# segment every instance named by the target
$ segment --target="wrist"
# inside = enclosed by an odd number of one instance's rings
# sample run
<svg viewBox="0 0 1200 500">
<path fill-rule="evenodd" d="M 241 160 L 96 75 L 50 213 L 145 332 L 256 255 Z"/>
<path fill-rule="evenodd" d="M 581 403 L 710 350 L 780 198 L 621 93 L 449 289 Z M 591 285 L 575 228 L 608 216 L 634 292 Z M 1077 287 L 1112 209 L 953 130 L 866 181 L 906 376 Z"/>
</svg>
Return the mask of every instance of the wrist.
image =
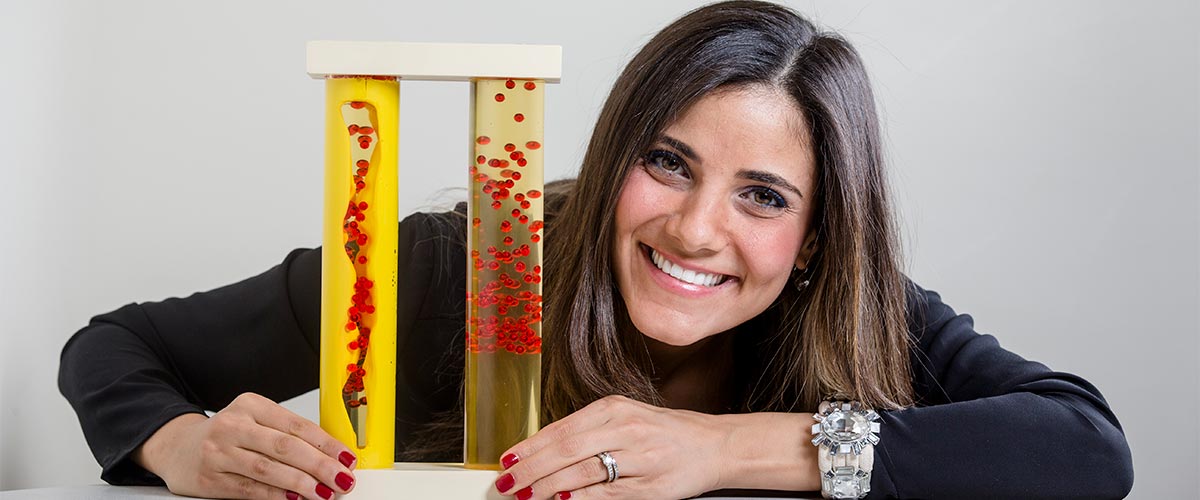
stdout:
<svg viewBox="0 0 1200 500">
<path fill-rule="evenodd" d="M 170 461 L 170 456 L 172 452 L 179 449 L 179 444 L 183 441 L 186 434 L 190 429 L 208 419 L 204 414 L 194 413 L 186 413 L 170 420 L 157 430 L 145 441 L 133 451 L 130 458 L 137 464 L 148 471 L 160 477 L 165 477 Z"/>
<path fill-rule="evenodd" d="M 759 489 L 793 491 L 820 491 L 821 485 L 817 462 L 818 456 L 817 449 L 811 443 L 811 415 L 806 413 L 751 413 L 719 415 L 722 425 L 727 431 L 721 459 L 720 489 Z"/>
</svg>

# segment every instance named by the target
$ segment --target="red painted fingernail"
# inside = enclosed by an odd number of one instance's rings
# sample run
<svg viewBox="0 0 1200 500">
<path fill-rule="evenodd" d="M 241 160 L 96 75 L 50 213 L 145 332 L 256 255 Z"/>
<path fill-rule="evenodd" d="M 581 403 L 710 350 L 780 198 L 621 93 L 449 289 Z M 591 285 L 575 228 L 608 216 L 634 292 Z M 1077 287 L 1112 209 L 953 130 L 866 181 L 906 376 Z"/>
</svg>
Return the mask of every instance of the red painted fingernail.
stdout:
<svg viewBox="0 0 1200 500">
<path fill-rule="evenodd" d="M 569 500 L 571 497 L 571 493 L 567 491 L 562 491 L 557 494 L 557 496 L 558 500 Z"/>
<path fill-rule="evenodd" d="M 501 458 L 501 463 L 504 469 L 508 469 L 519 462 L 519 457 L 512 453 L 510 453 Z"/>
<path fill-rule="evenodd" d="M 511 474 L 506 473 L 497 480 L 495 484 L 497 489 L 500 493 L 504 493 L 515 485 L 515 480 Z"/>
<path fill-rule="evenodd" d="M 517 500 L 528 500 L 532 497 L 533 493 L 531 487 L 532 486 L 528 486 L 523 489 L 518 491 L 515 496 Z"/>
<path fill-rule="evenodd" d="M 336 484 L 344 491 L 349 491 L 354 483 L 354 479 L 350 475 L 343 472 L 339 472 L 335 478 Z"/>
<path fill-rule="evenodd" d="M 287 500 L 299 500 L 300 498 L 298 493 L 291 491 L 286 491 L 285 496 Z"/>
<path fill-rule="evenodd" d="M 349 467 L 353 464 L 356 459 L 355 455 L 347 451 L 344 451 L 339 454 L 338 459 L 345 467 Z"/>
<path fill-rule="evenodd" d="M 315 489 L 317 495 L 326 500 L 330 499 L 332 497 L 333 491 L 327 486 L 323 484 L 318 483 Z"/>
</svg>

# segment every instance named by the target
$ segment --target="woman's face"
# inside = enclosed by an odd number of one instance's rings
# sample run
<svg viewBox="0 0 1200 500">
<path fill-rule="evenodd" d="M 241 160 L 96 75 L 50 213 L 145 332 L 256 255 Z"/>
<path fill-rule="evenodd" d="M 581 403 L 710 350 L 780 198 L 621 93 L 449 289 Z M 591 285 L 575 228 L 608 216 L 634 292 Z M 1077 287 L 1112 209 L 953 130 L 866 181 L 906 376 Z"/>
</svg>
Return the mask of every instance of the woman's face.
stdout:
<svg viewBox="0 0 1200 500">
<path fill-rule="evenodd" d="M 805 120 L 791 98 L 774 89 L 752 87 L 721 91 L 702 98 L 675 123 L 669 126 L 627 176 L 617 204 L 614 263 L 619 290 L 634 326 L 644 335 L 669 345 L 686 346 L 734 327 L 763 312 L 788 284 L 793 265 L 803 268 L 815 248 L 805 236 L 809 233 L 816 165 Z"/>
</svg>

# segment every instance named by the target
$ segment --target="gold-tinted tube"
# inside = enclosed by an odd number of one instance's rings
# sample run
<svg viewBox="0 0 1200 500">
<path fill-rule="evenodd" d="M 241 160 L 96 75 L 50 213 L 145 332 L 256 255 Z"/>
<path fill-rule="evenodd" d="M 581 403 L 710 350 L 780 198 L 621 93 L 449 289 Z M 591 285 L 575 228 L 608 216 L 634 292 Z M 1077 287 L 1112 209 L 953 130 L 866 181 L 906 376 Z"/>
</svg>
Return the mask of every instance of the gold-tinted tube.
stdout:
<svg viewBox="0 0 1200 500">
<path fill-rule="evenodd" d="M 397 178 L 399 87 L 394 78 L 339 77 L 326 79 L 326 163 L 322 261 L 320 399 L 320 423 L 322 428 L 356 452 L 359 468 L 391 468 L 394 463 L 398 193 Z"/>
<path fill-rule="evenodd" d="M 544 80 L 480 79 L 473 81 L 470 183 L 468 210 L 468 294 L 466 323 L 465 466 L 476 469 L 499 469 L 499 454 L 539 429 L 542 286 L 543 152 Z"/>
</svg>

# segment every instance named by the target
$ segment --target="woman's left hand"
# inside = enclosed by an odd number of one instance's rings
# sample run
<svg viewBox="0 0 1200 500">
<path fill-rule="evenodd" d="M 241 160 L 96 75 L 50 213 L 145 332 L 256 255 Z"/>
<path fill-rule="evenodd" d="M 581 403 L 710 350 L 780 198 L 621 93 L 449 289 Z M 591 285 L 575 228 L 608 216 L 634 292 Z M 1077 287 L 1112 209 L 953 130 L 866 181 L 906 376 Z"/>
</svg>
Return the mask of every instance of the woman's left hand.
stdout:
<svg viewBox="0 0 1200 500">
<path fill-rule="evenodd" d="M 691 411 L 660 408 L 620 396 L 609 396 L 547 426 L 502 454 L 502 463 L 507 469 L 496 482 L 497 490 L 521 500 L 536 499 L 646 498 L 650 499 L 685 498 L 721 488 L 724 451 L 729 442 L 730 426 L 721 424 L 720 417 Z M 619 479 L 609 484 L 607 470 L 596 455 L 607 451 L 618 465 Z"/>
</svg>

